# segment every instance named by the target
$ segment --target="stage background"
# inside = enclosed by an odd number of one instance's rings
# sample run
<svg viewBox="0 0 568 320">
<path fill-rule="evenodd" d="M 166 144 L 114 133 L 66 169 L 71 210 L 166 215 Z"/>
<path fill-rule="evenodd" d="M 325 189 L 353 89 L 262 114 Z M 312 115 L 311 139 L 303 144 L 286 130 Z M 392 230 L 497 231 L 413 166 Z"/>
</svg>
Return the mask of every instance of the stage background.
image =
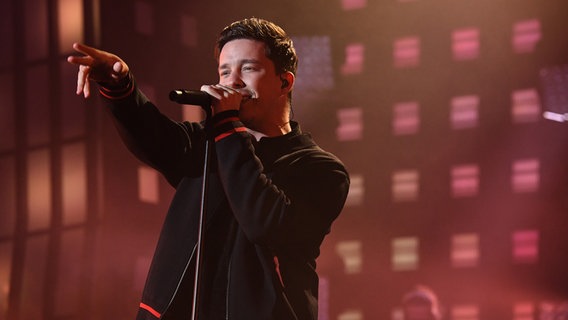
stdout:
<svg viewBox="0 0 568 320">
<path fill-rule="evenodd" d="M 231 21 L 253 16 L 274 20 L 293 37 L 300 60 L 293 102 L 294 118 L 326 149 L 341 157 L 350 171 L 352 184 L 346 207 L 324 243 L 319 261 L 321 320 L 400 320 L 400 297 L 415 284 L 429 285 L 440 297 L 446 320 L 565 319 L 568 305 L 568 124 L 545 119 L 544 112 L 568 113 L 568 2 L 564 0 L 298 0 L 293 1 L 5 0 L 0 3 L 0 259 L 0 319 L 18 320 L 65 319 L 133 319 L 161 224 L 174 190 L 161 177 L 132 157 L 122 145 L 97 96 L 86 101 L 75 95 L 76 69 L 65 62 L 75 40 L 116 53 L 127 61 L 144 92 L 167 114 L 177 120 L 197 120 L 201 115 L 198 107 L 176 105 L 167 100 L 169 91 L 175 88 L 194 89 L 217 80 L 213 48 L 218 32 Z"/>
</svg>

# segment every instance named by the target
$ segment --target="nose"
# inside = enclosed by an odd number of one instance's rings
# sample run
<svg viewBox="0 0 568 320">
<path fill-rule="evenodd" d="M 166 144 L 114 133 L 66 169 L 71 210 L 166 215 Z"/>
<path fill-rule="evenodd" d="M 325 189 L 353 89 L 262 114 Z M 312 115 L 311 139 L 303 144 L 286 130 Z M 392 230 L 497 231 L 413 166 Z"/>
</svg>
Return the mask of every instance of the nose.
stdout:
<svg viewBox="0 0 568 320">
<path fill-rule="evenodd" d="M 232 73 L 230 78 L 228 80 L 228 85 L 233 88 L 237 89 L 244 88 L 246 85 L 238 73 L 234 72 L 236 73 Z"/>
</svg>

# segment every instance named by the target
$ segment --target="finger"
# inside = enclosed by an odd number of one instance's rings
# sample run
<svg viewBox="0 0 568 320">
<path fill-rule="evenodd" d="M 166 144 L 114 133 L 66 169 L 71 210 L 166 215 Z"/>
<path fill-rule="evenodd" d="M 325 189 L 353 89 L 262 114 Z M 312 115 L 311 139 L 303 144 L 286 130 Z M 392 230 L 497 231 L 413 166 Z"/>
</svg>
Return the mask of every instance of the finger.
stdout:
<svg viewBox="0 0 568 320">
<path fill-rule="evenodd" d="M 87 84 L 88 86 L 88 77 L 90 72 L 90 68 L 86 66 L 81 65 L 79 68 L 77 80 L 77 95 L 79 95 L 82 93 L 84 93 L 84 89 Z"/>
<path fill-rule="evenodd" d="M 117 61 L 113 64 L 112 69 L 113 71 L 111 75 L 113 79 L 118 80 L 119 80 L 125 77 L 128 72 L 128 68 L 124 63 L 120 61 Z"/>
<path fill-rule="evenodd" d="M 86 97 L 87 99 L 90 95 L 90 82 L 88 81 L 86 81 L 84 85 L 83 91 L 85 99 Z"/>
<path fill-rule="evenodd" d="M 200 90 L 205 92 L 212 96 L 218 100 L 222 99 L 222 95 L 220 94 L 219 90 L 210 85 L 202 85 L 200 89 Z"/>
<path fill-rule="evenodd" d="M 95 48 L 79 43 L 74 43 L 73 45 L 73 49 L 76 51 L 85 55 L 92 56 L 99 56 L 101 51 Z"/>
<path fill-rule="evenodd" d="M 88 65 L 88 66 L 92 65 L 93 61 L 93 58 L 89 56 L 81 56 L 83 57 L 75 56 L 69 56 L 67 59 L 68 62 L 75 65 Z"/>
</svg>

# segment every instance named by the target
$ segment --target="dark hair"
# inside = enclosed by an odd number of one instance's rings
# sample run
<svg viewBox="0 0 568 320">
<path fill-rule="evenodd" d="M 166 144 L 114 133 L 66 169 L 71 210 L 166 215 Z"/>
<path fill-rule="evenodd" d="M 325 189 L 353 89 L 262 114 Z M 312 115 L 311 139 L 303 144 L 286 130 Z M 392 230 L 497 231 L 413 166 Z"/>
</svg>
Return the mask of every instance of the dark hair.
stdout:
<svg viewBox="0 0 568 320">
<path fill-rule="evenodd" d="M 298 59 L 291 39 L 281 27 L 267 20 L 256 18 L 249 18 L 234 22 L 223 29 L 218 38 L 214 56 L 218 59 L 223 46 L 230 41 L 238 39 L 250 39 L 260 41 L 265 44 L 265 49 L 266 57 L 270 59 L 274 64 L 276 73 L 279 74 L 289 71 L 295 74 L 297 69 Z"/>
</svg>

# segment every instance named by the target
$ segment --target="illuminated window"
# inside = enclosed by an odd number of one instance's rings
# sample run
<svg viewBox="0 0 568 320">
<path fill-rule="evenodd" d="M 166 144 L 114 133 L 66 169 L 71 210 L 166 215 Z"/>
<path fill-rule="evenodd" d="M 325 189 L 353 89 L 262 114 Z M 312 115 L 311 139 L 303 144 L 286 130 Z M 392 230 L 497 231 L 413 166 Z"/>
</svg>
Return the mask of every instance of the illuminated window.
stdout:
<svg viewBox="0 0 568 320">
<path fill-rule="evenodd" d="M 420 121 L 419 106 L 418 102 L 412 101 L 410 102 L 403 102 L 395 104 L 393 108 L 393 120 L 392 127 L 394 135 L 405 135 L 416 134 L 420 127 Z"/>
<path fill-rule="evenodd" d="M 454 320 L 479 320 L 479 307 L 476 305 L 457 305 L 452 308 L 451 313 L 451 319 Z"/>
<path fill-rule="evenodd" d="M 338 320 L 362 320 L 364 319 L 363 312 L 359 310 L 347 310 L 338 315 Z"/>
<path fill-rule="evenodd" d="M 328 277 L 324 276 L 319 276 L 318 295 L 318 320 L 330 320 L 330 281 Z"/>
<path fill-rule="evenodd" d="M 540 119 L 541 113 L 540 99 L 537 90 L 533 88 L 529 89 L 517 90 L 513 92 L 511 97 L 512 101 L 512 111 L 513 122 L 518 123 L 536 122 Z"/>
<path fill-rule="evenodd" d="M 419 242 L 418 238 L 414 237 L 405 237 L 401 238 L 396 238 L 392 240 L 392 269 L 395 271 L 403 271 L 414 270 L 418 268 L 419 264 Z"/>
<path fill-rule="evenodd" d="M 365 8 L 367 4 L 367 0 L 343 0 L 341 1 L 343 10 L 352 10 Z"/>
<path fill-rule="evenodd" d="M 138 169 L 138 192 L 140 201 L 155 204 L 159 203 L 159 179 L 158 172 L 152 168 L 145 166 L 140 166 Z"/>
<path fill-rule="evenodd" d="M 479 247 L 479 236 L 476 234 L 461 234 L 453 236 L 452 243 L 451 261 L 453 267 L 474 267 L 478 265 L 480 256 Z"/>
<path fill-rule="evenodd" d="M 336 252 L 342 260 L 344 265 L 344 272 L 347 274 L 353 274 L 360 273 L 362 269 L 363 260 L 362 249 L 362 245 L 361 241 L 341 241 L 336 246 Z"/>
<path fill-rule="evenodd" d="M 535 306 L 533 303 L 529 302 L 519 302 L 514 304 L 513 309 L 513 320 L 535 320 Z"/>
<path fill-rule="evenodd" d="M 27 175 L 28 179 L 27 185 L 28 189 L 28 198 L 29 221 L 28 226 L 30 231 L 35 231 L 41 229 L 45 229 L 49 227 L 51 223 L 52 195 L 51 181 L 50 154 L 47 149 L 42 149 L 28 153 L 28 171 Z"/>
<path fill-rule="evenodd" d="M 151 265 L 152 257 L 150 256 L 139 256 L 136 260 L 134 269 L 133 278 L 133 289 L 139 291 L 143 290 L 146 280 L 147 275 Z"/>
<path fill-rule="evenodd" d="M 540 179 L 540 163 L 538 159 L 524 159 L 515 161 L 512 166 L 513 167 L 511 180 L 513 192 L 518 193 L 534 192 L 539 189 Z"/>
<path fill-rule="evenodd" d="M 479 190 L 479 167 L 476 165 L 458 165 L 460 166 L 455 166 L 451 169 L 452 183 L 451 181 L 452 191 L 452 195 L 457 198 L 462 197 L 469 197 L 477 195 Z"/>
<path fill-rule="evenodd" d="M 83 42 L 84 27 L 83 12 L 83 0 L 58 0 L 58 27 L 60 44 L 59 42 L 59 50 L 61 53 L 70 52 L 72 49 L 72 44 L 75 42 Z"/>
<path fill-rule="evenodd" d="M 345 205 L 346 207 L 357 206 L 362 205 L 364 201 L 365 191 L 364 176 L 359 174 L 354 174 L 350 176 L 350 184 L 348 194 Z"/>
<path fill-rule="evenodd" d="M 63 147 L 62 154 L 62 170 L 63 220 L 64 225 L 68 225 L 78 223 L 84 223 L 87 215 L 87 178 L 85 148 L 83 143 L 78 143 L 69 145 Z"/>
<path fill-rule="evenodd" d="M 541 38 L 541 28 L 540 21 L 536 19 L 532 19 L 515 23 L 513 27 L 513 36 L 512 41 L 513 51 L 516 53 L 526 53 L 533 52 Z"/>
<path fill-rule="evenodd" d="M 475 95 L 469 95 L 465 96 L 460 96 L 452 98 L 451 103 L 451 125 L 453 129 L 464 129 L 476 127 L 478 126 L 479 112 L 479 96 Z"/>
<path fill-rule="evenodd" d="M 391 189 L 392 193 L 393 201 L 397 202 L 408 201 L 414 201 L 418 199 L 419 193 L 419 175 L 418 171 L 414 170 L 402 170 L 393 173 L 392 178 L 392 185 Z"/>
<path fill-rule="evenodd" d="M 348 45 L 345 49 L 345 61 L 341 68 L 341 72 L 343 75 L 358 74 L 362 72 L 364 63 L 365 54 L 365 48 L 363 44 L 358 43 L 354 43 Z"/>
<path fill-rule="evenodd" d="M 514 262 L 519 263 L 537 263 L 539 256 L 539 232 L 535 230 L 524 230 L 522 231 L 517 231 L 512 234 L 513 250 L 512 254 Z"/>
<path fill-rule="evenodd" d="M 0 245 L 0 315 L 5 315 L 7 311 L 8 307 L 9 298 L 10 290 L 10 280 L 12 264 L 11 262 L 12 258 L 12 242 L 1 242 Z"/>
<path fill-rule="evenodd" d="M 391 312 L 391 320 L 405 320 L 402 308 L 398 307 L 394 308 L 393 308 Z"/>
<path fill-rule="evenodd" d="M 470 60 L 475 59 L 479 57 L 480 50 L 479 31 L 477 28 L 468 28 L 464 29 L 455 30 L 452 34 L 452 46 L 453 58 L 456 60 Z"/>
<path fill-rule="evenodd" d="M 419 65 L 420 61 L 420 39 L 417 37 L 403 37 L 395 40 L 394 44 L 393 53 L 394 66 L 398 68 L 409 67 L 414 67 Z"/>
<path fill-rule="evenodd" d="M 336 130 L 337 141 L 346 141 L 361 140 L 363 135 L 363 108 L 345 108 L 343 109 L 337 110 L 338 126 Z"/>
</svg>

